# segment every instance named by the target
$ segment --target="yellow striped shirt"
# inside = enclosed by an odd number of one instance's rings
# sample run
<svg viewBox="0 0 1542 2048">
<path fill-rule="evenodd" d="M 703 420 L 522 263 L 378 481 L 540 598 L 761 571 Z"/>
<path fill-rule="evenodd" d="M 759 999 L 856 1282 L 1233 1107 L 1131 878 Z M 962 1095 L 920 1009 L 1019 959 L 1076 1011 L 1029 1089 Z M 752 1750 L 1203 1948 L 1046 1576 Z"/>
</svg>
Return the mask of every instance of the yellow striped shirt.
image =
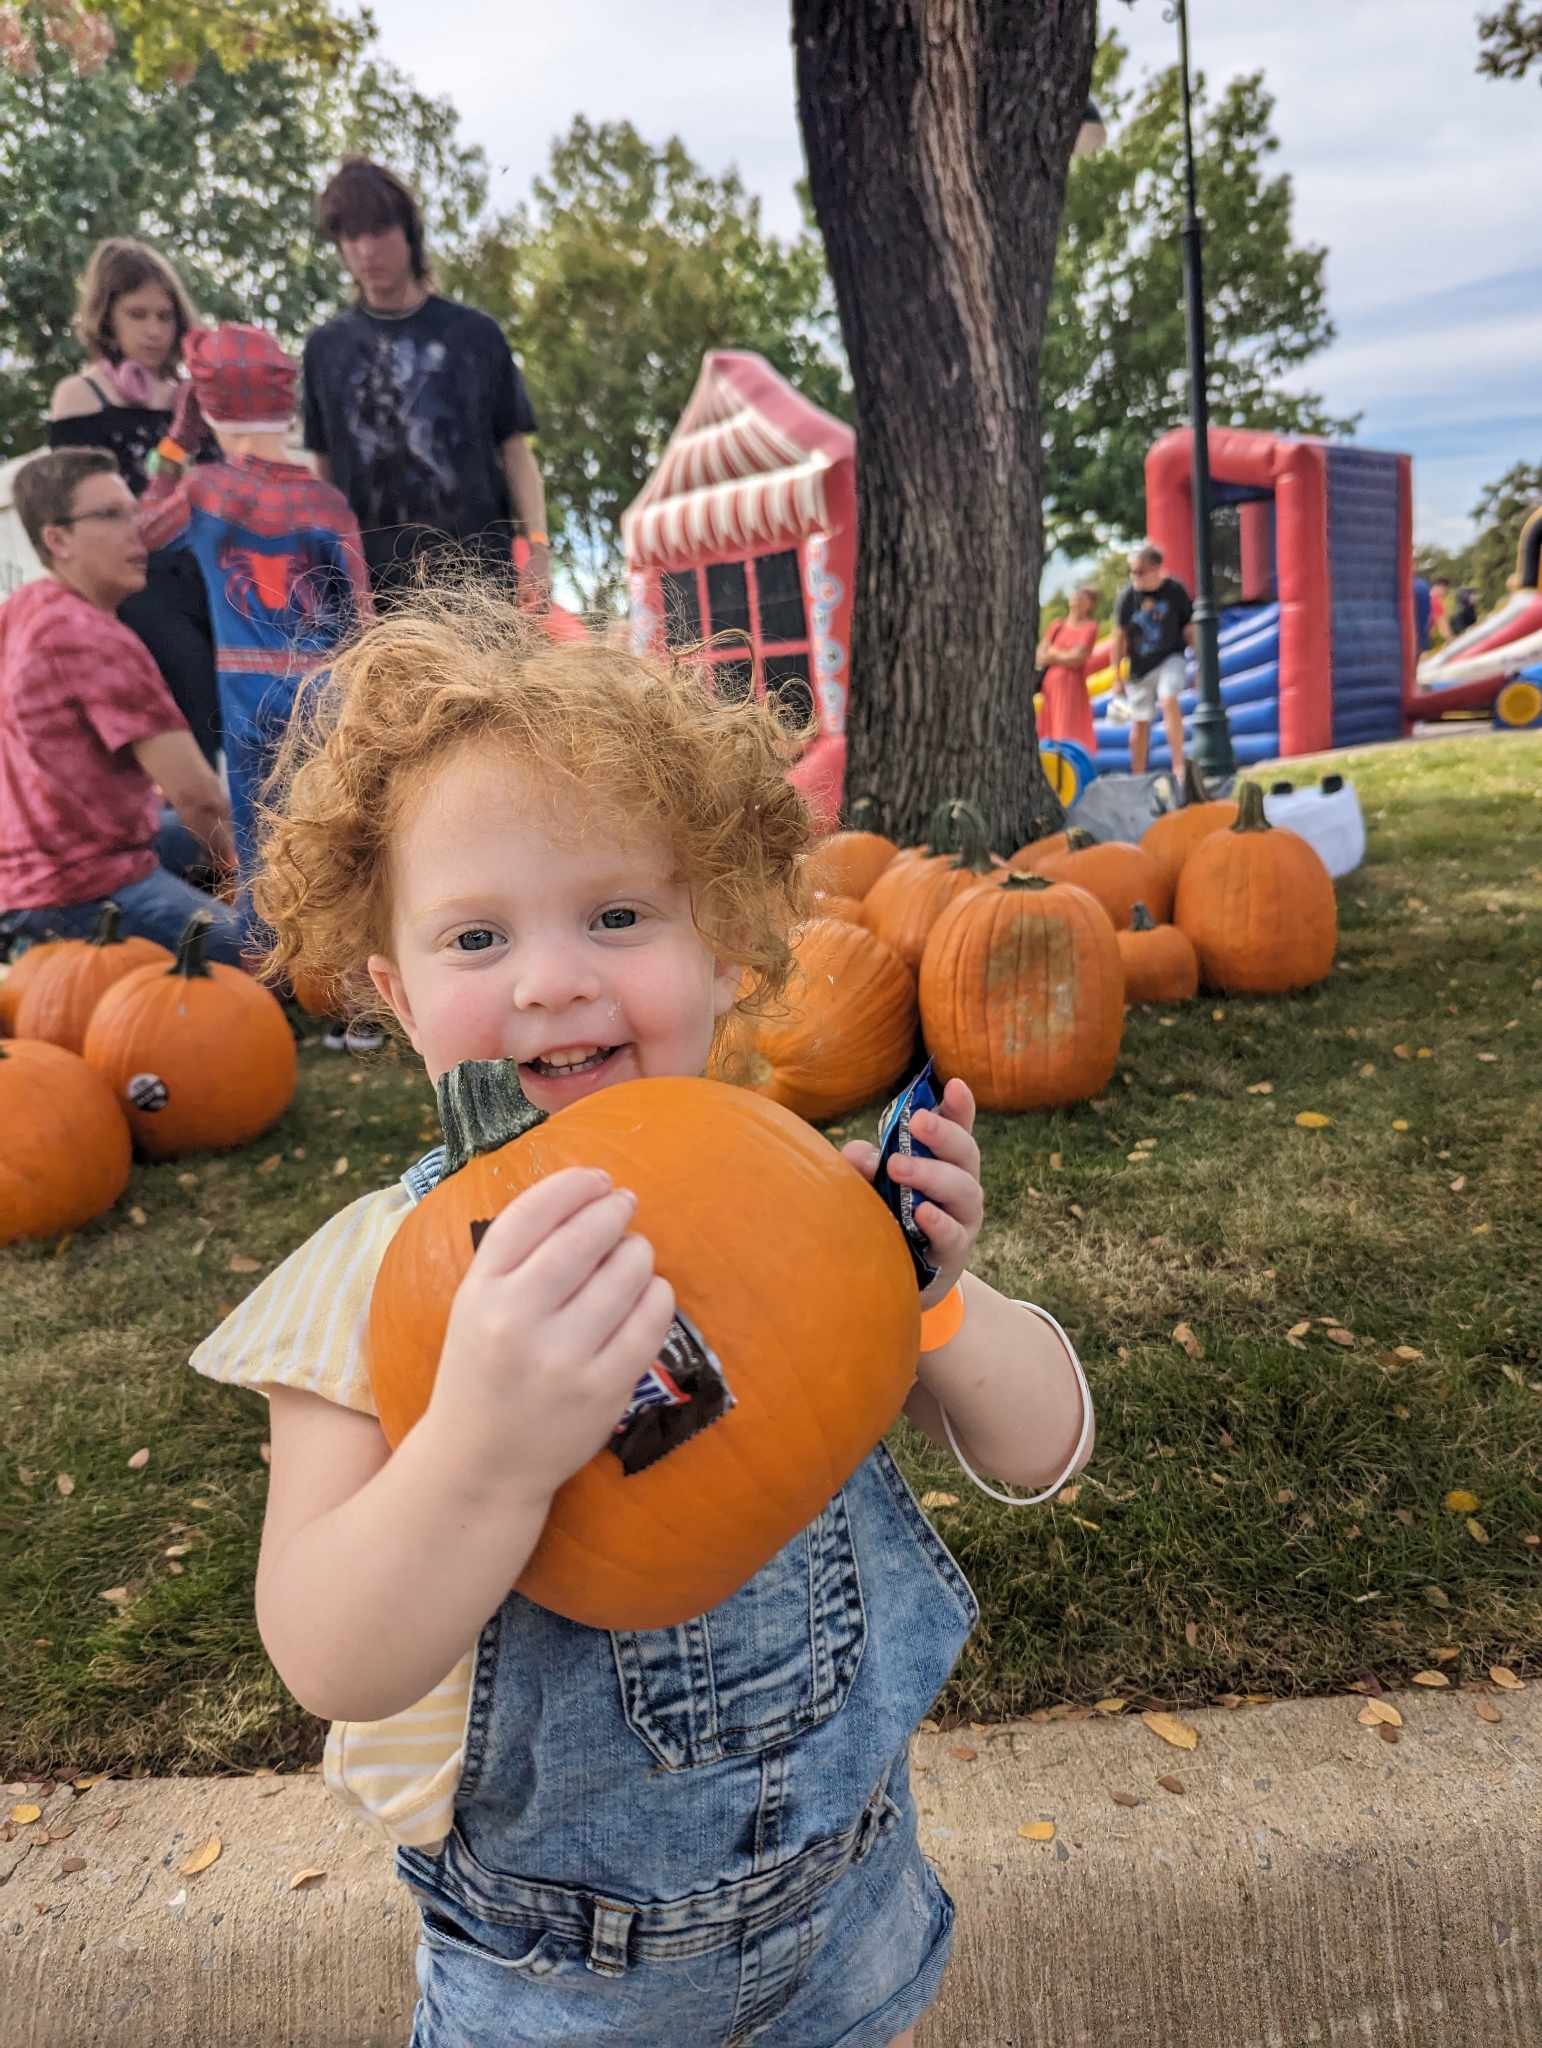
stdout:
<svg viewBox="0 0 1542 2048">
<path fill-rule="evenodd" d="M 371 1291 L 385 1248 L 413 1204 L 405 1188 L 399 1184 L 367 1194 L 332 1218 L 261 1283 L 192 1354 L 193 1367 L 210 1378 L 263 1393 L 273 1385 L 297 1388 L 370 1416 L 376 1413 L 368 1377 L 366 1338 Z M 325 1782 L 345 1804 L 376 1822 L 395 1842 L 431 1850 L 449 1833 L 461 1767 L 474 1652 L 473 1645 L 443 1680 L 417 1704 L 380 1722 L 335 1722 L 329 1730 L 323 1765 Z"/>
</svg>

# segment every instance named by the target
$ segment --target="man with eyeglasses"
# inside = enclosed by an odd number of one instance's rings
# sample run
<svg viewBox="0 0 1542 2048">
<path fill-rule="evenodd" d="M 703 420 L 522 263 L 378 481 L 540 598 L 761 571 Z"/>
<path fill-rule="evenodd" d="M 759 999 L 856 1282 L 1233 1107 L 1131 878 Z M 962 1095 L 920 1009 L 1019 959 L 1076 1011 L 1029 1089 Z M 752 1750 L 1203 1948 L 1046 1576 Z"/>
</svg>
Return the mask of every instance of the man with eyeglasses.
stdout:
<svg viewBox="0 0 1542 2048">
<path fill-rule="evenodd" d="M 106 451 L 73 447 L 38 456 L 18 469 L 13 484 L 15 508 L 47 575 L 16 590 L 0 607 L 0 949 L 48 937 L 89 936 L 108 900 L 118 905 L 122 931 L 172 945 L 196 909 L 214 915 L 208 950 L 215 959 L 240 963 L 240 928 L 232 910 L 184 878 L 188 870 L 226 867 L 231 863 L 230 809 L 222 784 L 202 755 L 144 644 L 114 616 L 119 603 L 145 586 L 147 555 L 134 499 Z M 177 815 L 163 820 L 163 802 Z"/>
</svg>

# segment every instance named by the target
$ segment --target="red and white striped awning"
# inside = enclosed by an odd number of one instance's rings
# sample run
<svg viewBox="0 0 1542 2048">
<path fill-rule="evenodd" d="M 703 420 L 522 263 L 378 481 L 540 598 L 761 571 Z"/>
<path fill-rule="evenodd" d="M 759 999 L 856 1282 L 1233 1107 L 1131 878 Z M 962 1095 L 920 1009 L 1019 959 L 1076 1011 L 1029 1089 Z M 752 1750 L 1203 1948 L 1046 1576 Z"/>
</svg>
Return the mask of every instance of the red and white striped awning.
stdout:
<svg viewBox="0 0 1542 2048">
<path fill-rule="evenodd" d="M 653 475 L 621 519 L 625 553 L 632 568 L 679 566 L 717 555 L 757 551 L 778 541 L 791 541 L 828 523 L 826 488 L 833 466 L 854 456 L 852 430 L 800 397 L 762 358 L 742 351 L 713 351 L 706 356 L 692 396 Z"/>
</svg>

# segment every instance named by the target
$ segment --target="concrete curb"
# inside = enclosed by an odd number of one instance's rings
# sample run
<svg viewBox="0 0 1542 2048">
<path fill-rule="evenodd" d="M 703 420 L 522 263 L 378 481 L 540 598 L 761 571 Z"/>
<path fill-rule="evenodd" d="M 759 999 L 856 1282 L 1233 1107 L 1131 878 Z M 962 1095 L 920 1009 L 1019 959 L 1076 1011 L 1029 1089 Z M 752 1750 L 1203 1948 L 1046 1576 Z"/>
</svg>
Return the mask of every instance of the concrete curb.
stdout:
<svg viewBox="0 0 1542 2048">
<path fill-rule="evenodd" d="M 1168 1747 L 1137 1720 L 1066 1721 L 917 1737 L 915 1766 L 925 1845 L 960 1904 L 956 1956 L 939 2006 L 921 2033 L 922 2048 L 1290 2048 L 1353 2042 L 1368 2048 L 1452 2048 L 1465 2035 L 1490 2048 L 1535 2048 L 1542 2035 L 1542 1790 L 1536 1767 L 1542 1688 L 1493 1696 L 1503 1722 L 1478 1719 L 1473 1694 L 1414 1692 L 1395 1699 L 1405 1725 L 1395 1748 L 1358 1723 L 1356 1698 L 1188 1715 L 1201 1740 L 1190 1754 Z M 0 1996 L 6 2048 L 401 2048 L 410 2029 L 414 1913 L 376 1836 L 335 1810 L 317 1777 L 134 1781 L 51 1794 L 42 1820 L 0 1845 Z M 184 1879 L 178 1867 L 215 1832 L 224 1851 L 208 1871 Z M 1053 1821 L 1050 1842 L 1025 1840 L 1021 1824 Z M 314 1866 L 325 1879 L 291 1891 L 291 1876 Z"/>
</svg>

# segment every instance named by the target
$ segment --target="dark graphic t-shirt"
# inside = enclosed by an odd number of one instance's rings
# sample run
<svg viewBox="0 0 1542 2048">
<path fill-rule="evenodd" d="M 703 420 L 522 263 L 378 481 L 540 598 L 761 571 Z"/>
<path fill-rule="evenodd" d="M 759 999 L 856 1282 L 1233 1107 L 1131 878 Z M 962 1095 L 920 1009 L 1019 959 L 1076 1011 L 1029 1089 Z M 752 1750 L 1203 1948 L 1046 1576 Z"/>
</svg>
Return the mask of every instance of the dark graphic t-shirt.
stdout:
<svg viewBox="0 0 1542 2048">
<path fill-rule="evenodd" d="M 1125 633 L 1129 647 L 1131 677 L 1145 677 L 1184 647 L 1183 633 L 1192 616 L 1192 604 L 1186 588 L 1174 578 L 1164 578 L 1154 591 L 1139 591 L 1129 584 L 1122 593 L 1116 609 L 1116 624 Z"/>
<path fill-rule="evenodd" d="M 390 583 L 420 551 L 450 540 L 470 549 L 490 567 L 506 571 L 512 534 L 510 499 L 499 451 L 509 436 L 536 432 L 536 420 L 525 386 L 498 324 L 479 311 L 433 295 L 415 313 L 395 318 L 356 308 L 327 323 L 308 339 L 304 353 L 304 437 L 306 446 L 328 459 L 332 477 L 357 516 L 372 584 Z"/>
</svg>

